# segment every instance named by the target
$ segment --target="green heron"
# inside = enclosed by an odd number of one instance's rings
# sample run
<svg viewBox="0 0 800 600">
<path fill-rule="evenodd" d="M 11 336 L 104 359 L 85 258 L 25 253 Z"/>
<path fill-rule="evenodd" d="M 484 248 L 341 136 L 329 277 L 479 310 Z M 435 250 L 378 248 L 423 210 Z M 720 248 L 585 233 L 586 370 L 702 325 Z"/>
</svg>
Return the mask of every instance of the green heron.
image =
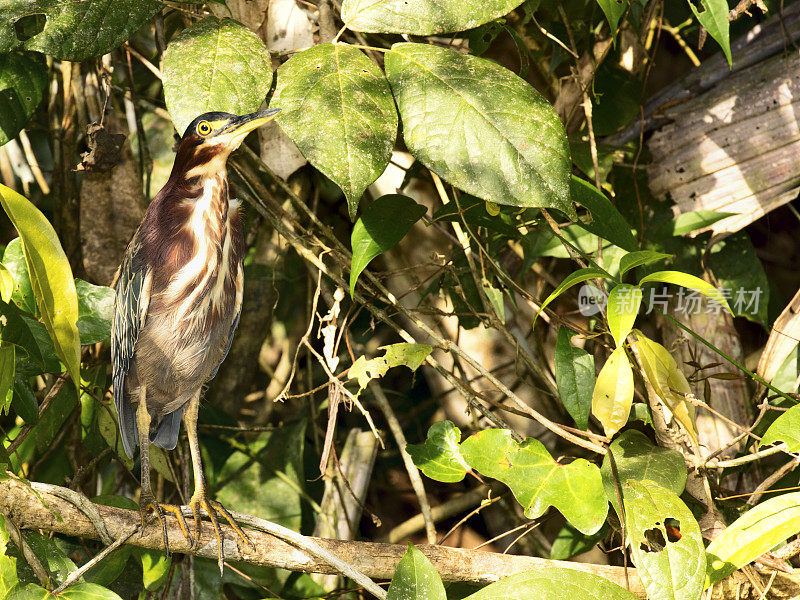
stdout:
<svg viewBox="0 0 800 600">
<path fill-rule="evenodd" d="M 243 235 L 238 201 L 230 198 L 225 161 L 251 131 L 275 117 L 277 108 L 240 116 L 219 112 L 208 112 L 195 119 L 182 135 L 169 179 L 150 204 L 125 253 L 118 278 L 111 343 L 114 397 L 125 454 L 132 458 L 137 443 L 140 451 L 141 471 L 140 509 L 143 522 L 151 509 L 159 519 L 168 552 L 165 511 L 175 514 L 184 535 L 195 548 L 201 533 L 201 509 L 205 509 L 212 522 L 218 542 L 220 567 L 224 555 L 217 514 L 222 514 L 246 543 L 252 544 L 227 510 L 208 496 L 197 435 L 198 412 L 202 386 L 214 376 L 228 352 L 239 319 L 243 293 Z M 150 482 L 149 443 L 171 451 L 177 444 L 181 418 L 186 425 L 196 487 L 189 503 L 195 523 L 193 540 L 179 507 L 159 504 L 153 495 Z"/>
</svg>

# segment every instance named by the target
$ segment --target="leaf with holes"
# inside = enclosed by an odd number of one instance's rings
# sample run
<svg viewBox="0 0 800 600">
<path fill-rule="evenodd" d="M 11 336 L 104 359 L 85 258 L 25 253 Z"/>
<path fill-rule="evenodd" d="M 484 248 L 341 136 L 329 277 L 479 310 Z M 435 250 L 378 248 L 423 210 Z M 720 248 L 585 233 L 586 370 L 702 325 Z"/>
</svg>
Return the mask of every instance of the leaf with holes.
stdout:
<svg viewBox="0 0 800 600">
<path fill-rule="evenodd" d="M 395 194 L 388 194 L 380 197 L 370 204 L 355 224 L 351 236 L 352 258 L 350 276 L 350 292 L 352 297 L 358 277 L 372 259 L 396 246 L 411 228 L 426 212 L 426 208 L 406 196 Z"/>
<path fill-rule="evenodd" d="M 47 70 L 45 60 L 39 55 L 31 53 L 13 52 L 0 56 L 0 146 L 5 144 L 16 136 L 25 126 L 42 99 L 43 93 L 47 85 Z"/>
<path fill-rule="evenodd" d="M 602 424 L 606 435 L 611 437 L 622 427 L 627 423 L 634 395 L 634 384 L 632 371 L 628 357 L 623 348 L 619 347 L 612 352 L 598 375 L 594 388 L 592 398 L 592 413 Z"/>
<path fill-rule="evenodd" d="M 630 480 L 641 481 L 648 480 L 657 481 L 664 487 L 679 495 L 683 492 L 687 477 L 686 464 L 680 452 L 656 446 L 641 432 L 634 430 L 626 430 L 609 447 L 615 461 L 620 487 Z M 610 461 L 606 455 L 601 470 L 606 497 L 620 514 L 618 496 Z"/>
<path fill-rule="evenodd" d="M 402 119 L 404 140 L 411 153 L 422 163 L 445 180 L 473 195 L 502 205 L 556 208 L 574 219 L 576 214 L 569 197 L 570 168 L 569 147 L 563 126 L 553 107 L 528 83 L 510 71 L 491 61 L 448 49 L 426 44 L 398 43 L 386 55 L 386 72 Z"/>
<path fill-rule="evenodd" d="M 616 40 L 616 34 L 620 19 L 628 8 L 629 0 L 597 0 L 608 21 L 613 38 Z"/>
<path fill-rule="evenodd" d="M 67 367 L 75 385 L 79 386 L 80 340 L 77 326 L 78 314 L 78 300 L 71 267 L 53 227 L 43 214 L 30 201 L 0 183 L 0 203 L 17 230 L 21 239 L 35 299 L 43 321 L 61 359 Z"/>
<path fill-rule="evenodd" d="M 711 543 L 706 550 L 708 565 L 706 586 L 716 583 L 793 536 L 800 532 L 800 491 L 771 498 L 750 509 L 719 534 Z"/>
<path fill-rule="evenodd" d="M 424 444 L 407 444 L 406 448 L 414 463 L 426 476 L 437 481 L 451 483 L 463 480 L 469 468 L 462 456 L 458 446 L 461 440 L 461 432 L 450 420 L 435 422 L 429 429 Z"/>
<path fill-rule="evenodd" d="M 350 30 L 373 33 L 404 33 L 416 35 L 433 35 L 467 30 L 496 19 L 510 12 L 520 4 L 523 0 L 348 0 L 343 0 L 341 15 L 345 24 Z"/>
<path fill-rule="evenodd" d="M 766 447 L 767 445 L 782 441 L 787 444 L 789 452 L 796 452 L 800 451 L 800 405 L 796 405 L 781 414 L 769 427 L 761 440 L 760 445 Z"/>
<path fill-rule="evenodd" d="M 221 111 L 236 114 L 245 114 L 257 110 L 265 98 L 273 78 L 269 52 L 256 34 L 243 25 L 231 19 L 218 19 L 214 17 L 207 17 L 183 31 L 170 42 L 164 54 L 162 78 L 166 105 L 177 131 L 182 135 L 190 122 L 200 114 L 211 111 Z"/>
<path fill-rule="evenodd" d="M 554 358 L 554 369 L 558 392 L 564 406 L 575 421 L 578 427 L 585 430 L 588 426 L 588 421 L 591 409 L 592 399 L 591 391 L 594 386 L 595 378 L 595 368 L 594 357 L 583 349 L 573 346 L 571 342 L 572 334 L 566 327 L 561 327 L 558 332 Z"/>
<path fill-rule="evenodd" d="M 407 551 L 398 563 L 387 593 L 386 600 L 448 600 L 441 578 L 427 557 L 409 542 Z"/>
<path fill-rule="evenodd" d="M 706 559 L 703 541 L 699 527 L 691 512 L 675 493 L 651 481 L 641 482 L 630 480 L 622 485 L 626 516 L 627 542 L 635 562 L 639 576 L 651 600 L 698 600 L 701 596 L 705 575 Z"/>
<path fill-rule="evenodd" d="M 275 119 L 281 128 L 295 143 L 306 159 L 341 188 L 346 198 L 351 219 L 355 219 L 359 201 L 365 189 L 379 177 L 389 163 L 397 132 L 398 118 L 390 88 L 381 70 L 359 50 L 347 44 L 323 43 L 296 54 L 279 68 L 277 89 L 272 103 L 283 111 Z"/>
<path fill-rule="evenodd" d="M 19 46 L 49 55 L 57 59 L 78 62 L 88 58 L 101 56 L 120 46 L 161 9 L 162 5 L 158 0 L 0 0 L 0 36 L 5 50 Z M 47 18 L 42 30 L 25 41 L 16 39 L 12 25 L 24 17 L 31 17 L 43 14 Z"/>
<path fill-rule="evenodd" d="M 585 534 L 596 533 L 604 523 L 608 506 L 604 496 L 601 477 L 599 468 L 583 459 L 577 459 L 567 465 L 554 461 L 541 442 L 530 437 L 521 444 L 513 440 L 509 430 L 489 429 L 474 434 L 461 444 L 461 454 L 472 468 L 509 486 L 518 502 L 522 505 L 526 517 L 533 519 L 540 517 L 551 505 L 559 510 L 570 523 Z"/>
</svg>

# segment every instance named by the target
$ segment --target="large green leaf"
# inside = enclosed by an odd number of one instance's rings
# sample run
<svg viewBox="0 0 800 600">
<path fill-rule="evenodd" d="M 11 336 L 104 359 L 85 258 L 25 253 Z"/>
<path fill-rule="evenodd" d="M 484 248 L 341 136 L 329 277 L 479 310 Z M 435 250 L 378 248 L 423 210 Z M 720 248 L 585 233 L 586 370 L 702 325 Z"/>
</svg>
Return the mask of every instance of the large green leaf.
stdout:
<svg viewBox="0 0 800 600">
<path fill-rule="evenodd" d="M 47 83 L 47 71 L 43 57 L 30 53 L 11 52 L 0 56 L 0 146 L 13 139 L 26 124 L 40 102 Z"/>
<path fill-rule="evenodd" d="M 577 459 L 568 464 L 561 464 L 553 460 L 542 443 L 535 439 L 530 438 L 520 444 L 513 440 L 509 430 L 489 429 L 474 434 L 461 444 L 461 454 L 470 466 L 485 475 L 503 482 L 508 485 L 523 508 L 526 516 L 531 519 L 540 517 L 551 506 L 557 508 L 572 525 L 585 534 L 592 534 L 601 528 L 606 517 L 608 505 L 603 493 L 602 481 L 599 468 L 583 459 Z"/>
<path fill-rule="evenodd" d="M 627 355 L 623 347 L 618 347 L 611 354 L 601 369 L 595 384 L 592 397 L 592 413 L 602 424 L 606 435 L 611 437 L 627 423 L 634 395 L 634 385 L 632 369 Z"/>
<path fill-rule="evenodd" d="M 409 543 L 407 551 L 399 563 L 392 578 L 387 594 L 387 600 L 448 600 L 441 578 L 425 555 Z"/>
<path fill-rule="evenodd" d="M 587 429 L 591 409 L 592 395 L 595 379 L 594 357 L 583 349 L 573 346 L 571 342 L 572 334 L 566 327 L 561 327 L 558 332 L 554 358 L 554 369 L 558 392 L 564 406 L 580 429 Z"/>
<path fill-rule="evenodd" d="M 207 17 L 183 31 L 170 42 L 164 54 L 162 78 L 166 105 L 177 131 L 182 135 L 190 122 L 200 114 L 211 111 L 221 111 L 236 114 L 245 114 L 257 110 L 263 101 L 270 87 L 272 72 L 269 52 L 255 33 L 237 21 Z"/>
<path fill-rule="evenodd" d="M 12 557 L 6 556 L 6 550 L 9 537 L 5 527 L 5 517 L 0 513 L 0 598 L 5 598 L 8 591 L 16 585 L 18 581 L 16 567 L 16 558 Z"/>
<path fill-rule="evenodd" d="M 118 600 L 122 600 L 119 595 L 111 590 L 92 583 L 79 583 L 69 587 L 57 596 L 54 595 L 45 589 L 35 584 L 20 584 L 11 590 L 4 600 Z"/>
<path fill-rule="evenodd" d="M 609 447 L 615 461 L 620 487 L 630 480 L 640 481 L 649 480 L 659 482 L 662 486 L 678 495 L 683 492 L 687 477 L 687 471 L 684 459 L 680 452 L 656 446 L 641 432 L 634 430 L 626 430 Z M 609 458 L 606 456 L 601 467 L 601 471 L 606 497 L 620 514 L 617 491 Z"/>
<path fill-rule="evenodd" d="M 405 143 L 413 155 L 434 172 L 454 185 L 473 195 L 503 205 L 556 208 L 576 219 L 576 214 L 569 197 L 570 164 L 569 147 L 563 126 L 555 110 L 533 87 L 510 71 L 491 61 L 428 44 L 399 43 L 386 54 L 386 72 L 402 118 Z"/>
<path fill-rule="evenodd" d="M 701 0 L 702 4 L 704 10 L 700 13 L 691 0 L 686 0 L 700 23 L 722 48 L 730 66 L 732 66 L 732 57 L 730 43 L 730 23 L 728 17 L 729 11 L 728 0 Z"/>
<path fill-rule="evenodd" d="M 425 213 L 427 209 L 406 196 L 394 194 L 382 196 L 371 203 L 355 224 L 351 236 L 352 258 L 350 274 L 350 292 L 352 297 L 358 277 L 372 259 L 398 244 L 410 229 Z"/>
<path fill-rule="evenodd" d="M 35 298 L 43 321 L 54 343 L 57 353 L 66 366 L 76 386 L 79 384 L 80 340 L 77 326 L 78 314 L 77 294 L 69 262 L 52 226 L 43 214 L 29 201 L 6 186 L 0 185 L 0 203 L 17 230 L 21 238 Z"/>
<path fill-rule="evenodd" d="M 691 512 L 675 493 L 651 481 L 640 482 L 629 479 L 622 487 L 625 509 L 628 543 L 636 565 L 638 574 L 651 600 L 698 600 L 701 596 L 705 577 L 706 557 L 700 529 Z"/>
<path fill-rule="evenodd" d="M 438 481 L 451 483 L 463 480 L 469 467 L 462 456 L 459 447 L 461 436 L 460 430 L 450 421 L 445 420 L 434 423 L 429 429 L 424 444 L 407 444 L 406 448 L 414 463 L 426 476 Z"/>
<path fill-rule="evenodd" d="M 91 57 L 101 56 L 116 48 L 128 39 L 162 7 L 158 0 L 0 0 L 0 40 L 61 59 L 78 62 Z M 4 23 L 12 24 L 21 18 L 42 14 L 46 16 L 44 27 L 40 32 L 23 42 L 15 39 L 12 28 Z"/>
<path fill-rule="evenodd" d="M 79 309 L 79 318 L 77 324 L 80 335 L 81 343 L 85 345 L 101 342 L 110 337 L 114 306 L 114 291 L 110 287 L 94 285 L 76 278 L 75 282 Z"/>
<path fill-rule="evenodd" d="M 275 120 L 308 160 L 342 189 L 347 200 L 350 217 L 354 220 L 360 198 L 367 187 L 379 177 L 389 163 L 397 132 L 398 118 L 389 86 L 381 70 L 359 50 L 349 45 L 323 43 L 295 55 L 278 69 L 278 84 L 272 104 L 282 110 Z"/>
<path fill-rule="evenodd" d="M 573 175 L 570 180 L 570 193 L 572 201 L 588 209 L 593 217 L 592 223 L 581 223 L 582 227 L 608 241 L 630 252 L 636 251 L 638 245 L 630 226 L 620 212 L 606 196 L 593 185 Z"/>
<path fill-rule="evenodd" d="M 467 30 L 496 19 L 510 12 L 520 4 L 521 0 L 345 0 L 342 4 L 342 18 L 348 28 L 354 31 L 381 33 L 405 33 L 417 35 L 430 35 Z"/>
<path fill-rule="evenodd" d="M 741 516 L 714 539 L 706 550 L 708 560 L 707 585 L 716 583 L 763 554 L 771 550 L 790 537 L 800 532 L 800 491 L 771 498 L 751 509 Z"/>
<path fill-rule="evenodd" d="M 637 598 L 632 593 L 600 576 L 574 569 L 555 567 L 516 574 L 489 585 L 463 600 L 589 600 L 633 600 Z"/>
</svg>

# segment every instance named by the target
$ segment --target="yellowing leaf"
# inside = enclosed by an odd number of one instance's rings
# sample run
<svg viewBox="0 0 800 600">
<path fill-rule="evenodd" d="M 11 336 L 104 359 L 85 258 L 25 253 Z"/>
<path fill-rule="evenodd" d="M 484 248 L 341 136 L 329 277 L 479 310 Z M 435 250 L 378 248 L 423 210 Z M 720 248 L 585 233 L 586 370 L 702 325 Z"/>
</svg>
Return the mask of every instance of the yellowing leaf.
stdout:
<svg viewBox="0 0 800 600">
<path fill-rule="evenodd" d="M 629 360 L 623 348 L 618 348 L 612 352 L 599 374 L 594 389 L 592 400 L 592 412 L 601 423 L 607 436 L 611 437 L 627 422 L 633 400 L 634 390 L 633 375 Z"/>
<path fill-rule="evenodd" d="M 404 365 L 414 371 L 422 364 L 433 349 L 431 345 L 406 343 L 400 343 L 382 347 L 386 351 L 384 356 L 371 359 L 367 359 L 363 356 L 359 357 L 350 368 L 348 372 L 349 379 L 357 379 L 361 389 L 365 388 L 371 379 L 382 377 L 391 367 Z"/>
<path fill-rule="evenodd" d="M 649 339 L 638 331 L 636 331 L 637 340 L 634 344 L 638 357 L 647 379 L 653 388 L 655 392 L 677 420 L 692 437 L 696 442 L 697 436 L 694 407 L 686 399 L 686 394 L 691 394 L 691 389 L 687 380 L 683 373 L 679 370 L 676 362 L 665 347 Z"/>
<path fill-rule="evenodd" d="M 606 308 L 607 321 L 612 335 L 618 347 L 622 345 L 632 329 L 642 301 L 642 290 L 636 286 L 625 284 L 615 286 L 609 295 Z"/>
<path fill-rule="evenodd" d="M 53 227 L 43 214 L 29 200 L 0 183 L 0 203 L 20 235 L 33 290 L 42 321 L 54 343 L 56 351 L 77 386 L 80 381 L 80 340 L 77 326 L 78 314 L 78 300 L 71 267 Z"/>
<path fill-rule="evenodd" d="M 15 284 L 13 276 L 9 270 L 4 264 L 0 263 L 0 300 L 6 303 L 10 302 L 15 288 Z"/>
</svg>

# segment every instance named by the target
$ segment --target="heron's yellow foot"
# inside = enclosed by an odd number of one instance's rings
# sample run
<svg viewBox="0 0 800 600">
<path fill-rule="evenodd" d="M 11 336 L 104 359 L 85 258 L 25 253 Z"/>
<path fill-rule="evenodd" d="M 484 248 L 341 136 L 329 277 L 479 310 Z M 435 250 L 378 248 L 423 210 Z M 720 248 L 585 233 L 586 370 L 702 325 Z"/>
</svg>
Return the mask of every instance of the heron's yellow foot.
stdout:
<svg viewBox="0 0 800 600">
<path fill-rule="evenodd" d="M 229 524 L 236 532 L 245 544 L 249 545 L 255 551 L 255 546 L 249 538 L 233 518 L 229 511 L 219 502 L 209 498 L 207 492 L 202 489 L 196 489 L 190 500 L 189 504 L 194 518 L 195 526 L 194 534 L 195 538 L 193 548 L 199 543 L 202 530 L 202 516 L 201 511 L 204 510 L 208 515 L 214 528 L 218 546 L 218 561 L 221 570 L 224 558 L 224 554 L 221 531 L 219 525 L 217 514 L 222 515 Z"/>
<path fill-rule="evenodd" d="M 148 513 L 152 511 L 157 518 L 161 527 L 164 543 L 165 552 L 169 556 L 169 545 L 165 517 L 165 508 L 169 509 L 168 505 L 161 505 L 148 490 L 142 490 L 139 501 L 139 508 L 141 519 L 141 535 L 143 535 Z"/>
</svg>

